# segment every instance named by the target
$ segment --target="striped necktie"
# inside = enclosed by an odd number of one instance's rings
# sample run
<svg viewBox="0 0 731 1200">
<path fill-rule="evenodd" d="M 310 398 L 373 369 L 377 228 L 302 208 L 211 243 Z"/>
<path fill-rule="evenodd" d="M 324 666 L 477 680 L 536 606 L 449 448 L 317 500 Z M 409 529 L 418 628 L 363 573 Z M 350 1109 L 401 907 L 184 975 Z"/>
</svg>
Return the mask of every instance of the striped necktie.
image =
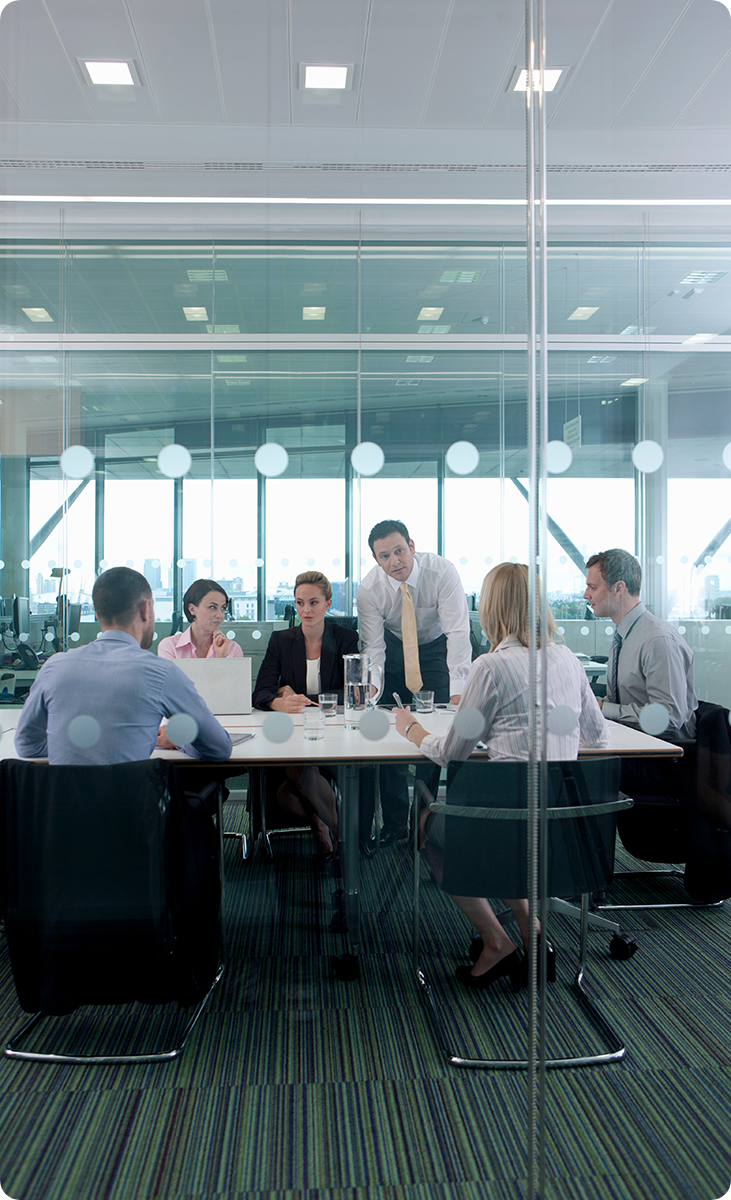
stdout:
<svg viewBox="0 0 731 1200">
<path fill-rule="evenodd" d="M 607 679 L 607 699 L 612 703 L 619 703 L 619 695 L 617 675 L 618 669 L 618 661 L 623 639 L 616 629 L 614 635 L 612 644 Z"/>
<path fill-rule="evenodd" d="M 405 681 L 407 689 L 413 693 L 420 691 L 423 685 L 419 661 L 418 642 L 416 622 L 413 599 L 405 581 L 400 584 L 400 589 L 402 593 L 402 604 L 401 627 L 403 648 Z"/>
</svg>

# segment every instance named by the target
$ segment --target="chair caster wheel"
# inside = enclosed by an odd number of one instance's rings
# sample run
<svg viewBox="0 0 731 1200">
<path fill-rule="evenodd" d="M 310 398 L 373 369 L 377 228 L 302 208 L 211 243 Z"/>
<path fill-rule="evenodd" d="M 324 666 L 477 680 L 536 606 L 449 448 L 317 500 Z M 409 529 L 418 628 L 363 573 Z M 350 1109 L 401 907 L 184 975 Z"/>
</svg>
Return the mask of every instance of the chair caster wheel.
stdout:
<svg viewBox="0 0 731 1200">
<path fill-rule="evenodd" d="M 345 981 L 352 981 L 359 978 L 360 974 L 360 963 L 358 957 L 349 953 L 344 953 L 337 956 L 332 956 L 331 963 L 336 978 Z"/>
<path fill-rule="evenodd" d="M 630 934 L 615 934 L 610 943 L 610 953 L 611 957 L 617 960 L 627 960 L 634 955 L 638 947 L 636 940 Z"/>
</svg>

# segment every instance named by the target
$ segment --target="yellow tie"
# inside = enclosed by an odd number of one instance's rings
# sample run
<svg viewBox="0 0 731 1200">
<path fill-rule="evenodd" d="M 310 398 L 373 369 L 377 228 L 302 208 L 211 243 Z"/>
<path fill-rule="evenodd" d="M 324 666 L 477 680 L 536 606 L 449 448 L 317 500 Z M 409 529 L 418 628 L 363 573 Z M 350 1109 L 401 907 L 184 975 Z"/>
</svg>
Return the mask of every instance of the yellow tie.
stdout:
<svg viewBox="0 0 731 1200">
<path fill-rule="evenodd" d="M 405 681 L 407 689 L 414 693 L 422 689 L 423 683 L 420 670 L 416 622 L 413 601 L 406 582 L 400 583 L 400 589 L 402 593 L 402 610 L 401 625 L 403 648 Z"/>
</svg>

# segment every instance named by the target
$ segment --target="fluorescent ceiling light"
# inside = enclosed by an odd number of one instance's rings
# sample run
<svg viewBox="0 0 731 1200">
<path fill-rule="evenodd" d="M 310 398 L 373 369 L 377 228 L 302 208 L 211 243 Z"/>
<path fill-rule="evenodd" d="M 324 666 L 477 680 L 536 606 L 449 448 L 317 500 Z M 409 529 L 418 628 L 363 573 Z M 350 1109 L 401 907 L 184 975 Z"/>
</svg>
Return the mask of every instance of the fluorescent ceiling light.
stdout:
<svg viewBox="0 0 731 1200">
<path fill-rule="evenodd" d="M 549 92 L 554 91 L 565 68 L 544 69 L 544 91 Z M 519 71 L 512 90 L 518 92 L 526 92 L 528 85 L 528 71 L 524 68 Z M 540 70 L 533 70 L 533 86 L 536 91 L 540 87 Z"/>
<path fill-rule="evenodd" d="M 405 359 L 406 363 L 429 363 L 434 361 L 435 355 L 407 355 Z"/>
<path fill-rule="evenodd" d="M 421 325 L 418 330 L 419 334 L 448 334 L 452 329 L 451 323 L 446 325 Z"/>
<path fill-rule="evenodd" d="M 638 377 L 636 378 L 631 378 L 627 380 L 620 384 L 621 387 L 627 387 L 638 386 L 643 384 L 649 382 L 649 378 L 642 378 Z"/>
<path fill-rule="evenodd" d="M 50 316 L 46 309 L 41 307 L 30 307 L 21 309 L 32 322 L 53 322 L 54 318 Z"/>
<path fill-rule="evenodd" d="M 209 318 L 205 307 L 183 306 L 183 310 L 186 320 L 191 321 L 207 321 Z"/>
<path fill-rule="evenodd" d="M 209 323 L 206 327 L 208 333 L 223 334 L 240 334 L 240 326 L 237 324 L 217 324 L 214 326 Z"/>
<path fill-rule="evenodd" d="M 135 86 L 136 81 L 132 73 L 130 61 L 102 61 L 80 60 L 92 84 L 96 86 Z"/>
<path fill-rule="evenodd" d="M 58 362 L 57 356 L 49 355 L 26 355 L 25 357 L 27 362 L 37 364 L 46 364 L 50 363 L 54 364 Z"/>
<path fill-rule="evenodd" d="M 326 311 L 326 307 L 310 306 L 303 306 L 302 311 L 302 320 L 324 320 Z"/>
<path fill-rule="evenodd" d="M 224 282 L 228 281 L 228 276 L 225 269 L 215 269 L 215 275 L 213 269 L 188 269 L 187 274 L 188 278 L 191 283 L 205 283 L 212 282 L 214 278 L 218 282 Z"/>
<path fill-rule="evenodd" d="M 587 361 L 588 364 L 601 363 L 606 363 L 615 361 L 616 357 L 615 355 L 592 355 Z"/>
<path fill-rule="evenodd" d="M 598 311 L 598 307 L 578 307 L 568 316 L 567 320 L 587 320 Z"/>
<path fill-rule="evenodd" d="M 417 321 L 432 321 L 437 320 L 442 316 L 444 309 L 443 307 L 422 307 L 417 317 Z"/>
<path fill-rule="evenodd" d="M 714 339 L 718 335 L 706 333 L 699 333 L 683 340 L 682 344 L 688 345 L 705 343 Z"/>
<path fill-rule="evenodd" d="M 728 273 L 721 271 L 710 272 L 698 271 L 688 273 L 679 283 L 679 286 L 687 285 L 689 286 L 699 284 L 709 284 L 716 283 Z"/>
<path fill-rule="evenodd" d="M 440 283 L 476 283 L 482 275 L 482 271 L 478 270 L 452 270 L 443 272 L 440 278 Z"/>
<path fill-rule="evenodd" d="M 349 72 L 352 72 L 352 65 L 301 64 L 301 74 L 304 78 L 303 86 L 307 89 L 332 90 L 347 90 L 349 86 Z"/>
<path fill-rule="evenodd" d="M 247 362 L 247 356 L 244 354 L 229 354 L 222 353 L 215 355 L 218 362 L 232 363 Z"/>
</svg>

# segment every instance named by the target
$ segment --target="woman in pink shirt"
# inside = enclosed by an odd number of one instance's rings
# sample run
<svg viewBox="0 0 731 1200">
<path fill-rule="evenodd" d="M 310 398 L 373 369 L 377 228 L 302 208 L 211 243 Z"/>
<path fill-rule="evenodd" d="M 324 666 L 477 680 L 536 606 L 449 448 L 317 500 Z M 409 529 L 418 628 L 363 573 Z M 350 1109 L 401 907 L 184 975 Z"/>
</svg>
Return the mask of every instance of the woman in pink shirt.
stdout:
<svg viewBox="0 0 731 1200">
<path fill-rule="evenodd" d="M 222 586 L 212 579 L 198 579 L 188 588 L 183 599 L 184 614 L 190 623 L 187 630 L 162 639 L 158 648 L 158 656 L 173 659 L 243 657 L 242 649 L 234 640 L 230 640 L 221 632 L 220 627 L 227 614 L 229 599 Z"/>
</svg>

